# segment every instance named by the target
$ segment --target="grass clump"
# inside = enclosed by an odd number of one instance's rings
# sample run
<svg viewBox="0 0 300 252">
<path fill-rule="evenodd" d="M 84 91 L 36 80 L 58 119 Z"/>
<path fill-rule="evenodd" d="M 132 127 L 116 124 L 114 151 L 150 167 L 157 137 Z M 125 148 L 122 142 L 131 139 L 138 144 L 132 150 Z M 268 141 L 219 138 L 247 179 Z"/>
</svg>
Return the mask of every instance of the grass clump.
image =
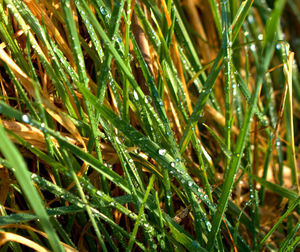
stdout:
<svg viewBox="0 0 300 252">
<path fill-rule="evenodd" d="M 167 0 L 156 1 L 48 0 L 5 0 L 0 2 L 0 31 L 1 89 L 0 110 L 1 190 L 0 243 L 2 251 L 20 251 L 29 247 L 38 251 L 85 251 L 295 251 L 299 243 L 299 142 L 299 106 L 300 102 L 299 51 L 300 6 L 297 2 L 281 0 L 272 1 L 210 1 L 206 2 Z"/>
</svg>

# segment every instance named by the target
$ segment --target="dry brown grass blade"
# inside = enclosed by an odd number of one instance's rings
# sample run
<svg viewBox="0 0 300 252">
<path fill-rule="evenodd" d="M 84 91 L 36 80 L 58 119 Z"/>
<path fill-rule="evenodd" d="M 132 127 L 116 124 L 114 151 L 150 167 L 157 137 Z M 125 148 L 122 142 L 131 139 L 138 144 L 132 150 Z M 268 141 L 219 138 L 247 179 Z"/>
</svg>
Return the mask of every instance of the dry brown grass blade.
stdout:
<svg viewBox="0 0 300 252">
<path fill-rule="evenodd" d="M 113 109 L 116 113 L 119 117 L 120 116 L 120 112 L 118 108 L 117 102 L 114 94 L 109 84 L 108 89 L 109 92 L 111 97 L 112 102 L 111 100 L 111 105 Z"/>
<path fill-rule="evenodd" d="M 21 123 L 14 121 L 1 120 L 3 125 L 6 129 L 10 130 L 16 134 L 21 137 L 35 147 L 41 150 L 45 151 L 47 150 L 44 138 L 44 135 L 42 131 L 30 125 Z M 10 136 L 10 139 L 16 142 L 14 138 Z"/>
<path fill-rule="evenodd" d="M 223 216 L 222 215 L 222 220 L 225 225 L 225 226 L 227 230 L 227 232 L 229 236 L 229 238 L 233 246 L 233 248 L 234 252 L 238 252 L 237 248 L 234 242 L 233 238 L 226 222 Z"/>
<path fill-rule="evenodd" d="M 64 54 L 72 65 L 74 65 L 74 62 L 72 52 L 68 46 L 68 45 L 62 36 L 60 32 L 48 16 L 45 10 L 45 4 L 43 4 L 47 1 L 39 1 L 39 5 L 35 0 L 24 0 L 28 7 L 37 19 L 46 26 L 47 30 L 48 31 L 50 36 L 55 39 Z"/>
<path fill-rule="evenodd" d="M 210 55 L 211 58 L 215 58 L 217 56 L 217 52 L 216 48 L 218 47 L 219 43 L 219 36 L 217 32 L 214 18 L 212 14 L 211 9 L 209 2 L 210 1 L 204 0 L 199 0 L 201 1 L 196 0 L 196 5 L 200 12 L 199 16 L 200 16 L 202 21 L 205 28 L 207 39 Z M 208 62 L 203 62 L 206 63 Z"/>
<path fill-rule="evenodd" d="M 25 89 L 31 96 L 34 96 L 34 89 L 31 81 L 29 78 L 21 69 L 13 60 L 5 51 L 4 49 L 6 46 L 6 44 L 5 43 L 1 43 L 0 46 L 0 59 L 4 61 L 11 69 L 14 73 Z"/>
<path fill-rule="evenodd" d="M 68 130 L 83 146 L 86 151 L 86 146 L 84 141 L 78 131 L 76 127 L 70 119 L 66 116 L 59 110 L 55 107 L 55 110 L 53 110 L 49 107 L 45 107 L 46 111 L 58 122 Z"/>
<path fill-rule="evenodd" d="M 284 64 L 280 64 L 270 69 L 265 73 L 267 73 L 271 72 L 279 68 L 284 66 Z"/>
<path fill-rule="evenodd" d="M 178 132 L 179 133 L 175 135 L 178 137 L 179 140 L 182 136 L 182 130 L 180 121 L 175 108 L 174 108 L 173 104 L 171 100 L 169 100 L 169 103 L 173 119 L 176 126 L 176 128 Z"/>
<path fill-rule="evenodd" d="M 87 235 L 92 236 L 88 233 L 87 233 L 91 226 L 91 224 L 92 223 L 88 222 L 81 231 L 80 233 L 80 237 L 79 237 L 77 246 L 78 246 L 79 251 L 89 252 L 88 251 L 86 247 L 85 240 L 85 235 Z M 95 240 L 95 237 L 94 238 Z"/>
<path fill-rule="evenodd" d="M 86 150 L 85 145 L 85 144 L 83 140 L 76 127 L 70 119 L 66 116 L 64 114 L 60 109 L 55 106 L 47 96 L 42 93 L 41 92 L 41 97 L 43 105 L 47 112 L 58 122 L 64 127 L 83 145 Z M 4 61 L 11 69 L 13 71 L 17 78 L 28 93 L 33 97 L 35 97 L 35 93 L 32 80 L 25 74 L 22 70 L 12 59 L 4 50 L 5 45 L 3 42 L 0 47 L 0 59 Z"/>
<path fill-rule="evenodd" d="M 131 27 L 137 44 L 146 63 L 151 74 L 153 75 L 153 66 L 152 66 L 150 50 L 149 44 L 145 34 L 135 13 L 134 11 L 132 14 L 132 22 Z M 144 75 L 140 67 L 136 67 L 134 68 L 136 77 L 138 83 L 145 95 L 150 95 L 149 88 L 146 83 L 148 82 L 145 79 Z"/>
<path fill-rule="evenodd" d="M 225 127 L 225 117 L 220 113 L 212 107 L 208 105 L 205 105 L 204 110 L 209 116 L 209 118 L 211 118 L 216 122 L 223 127 Z M 231 129 L 232 133 L 236 134 L 237 136 L 239 133 L 239 129 L 235 126 L 233 125 Z"/>
<path fill-rule="evenodd" d="M 201 73 L 202 73 L 207 69 L 214 63 L 215 59 L 213 60 L 206 65 L 199 71 L 188 81 L 187 86 L 188 87 L 199 77 Z"/>
<path fill-rule="evenodd" d="M 184 91 L 185 96 L 187 103 L 190 116 L 191 115 L 193 111 L 193 110 L 189 93 L 186 82 L 184 76 L 182 66 L 180 59 L 179 51 L 178 48 L 176 40 L 174 35 L 173 34 L 172 40 L 173 44 L 174 54 L 176 58 L 177 67 L 180 78 L 182 83 L 182 87 Z"/>
<path fill-rule="evenodd" d="M 211 51 L 208 45 L 205 41 L 207 41 L 207 33 L 206 33 L 202 23 L 202 19 L 201 19 L 197 9 L 197 2 L 194 0 L 185 0 L 184 3 L 184 7 L 187 13 L 187 17 L 189 17 L 189 21 L 190 21 L 193 28 L 198 32 L 202 39 L 198 38 L 197 41 L 199 46 L 200 54 L 201 54 L 204 61 L 204 63 L 208 63 L 212 57 L 211 56 Z"/>
<path fill-rule="evenodd" d="M 43 132 L 40 130 L 30 125 L 21 123 L 20 122 L 3 120 L 2 121 L 3 126 L 9 130 L 10 130 L 16 134 L 21 137 L 35 147 L 41 150 L 46 151 L 47 151 Z M 79 142 L 72 138 L 67 134 L 66 133 L 62 133 L 62 134 L 68 141 L 69 142 L 75 145 L 81 144 Z M 57 141 L 52 137 L 51 138 L 52 142 L 58 147 L 59 146 Z M 12 141 L 17 142 L 13 137 L 10 137 Z"/>
<path fill-rule="evenodd" d="M 178 139 L 180 139 L 182 135 L 182 132 L 183 120 L 181 117 L 181 122 L 179 116 L 180 115 L 178 115 L 174 106 L 170 98 L 168 90 L 166 83 L 166 80 L 164 76 L 162 68 L 158 60 L 157 60 L 156 64 L 160 73 L 165 84 L 164 87 L 165 97 L 164 106 L 165 104 L 166 113 L 168 114 L 169 110 L 170 111 L 172 116 L 176 127 L 178 131 L 175 135 Z M 166 108 L 170 108 L 170 110 L 169 109 L 166 109 Z M 167 104 L 167 107 L 166 106 Z"/>
<path fill-rule="evenodd" d="M 0 192 L 1 190 L 0 197 L 0 203 L 2 206 L 5 205 L 6 199 L 9 192 L 10 180 L 8 170 L 7 168 L 0 165 L 0 181 L 1 179 L 0 188 Z"/>
<path fill-rule="evenodd" d="M 280 130 L 280 126 L 283 116 L 285 102 L 287 94 L 288 88 L 288 80 L 286 80 L 284 86 L 284 88 L 282 94 L 280 106 L 279 111 L 277 118 L 277 122 L 274 130 L 272 142 L 271 146 L 273 146 L 270 148 L 274 149 L 275 143 L 278 136 L 279 130 Z M 289 58 L 290 57 L 294 58 L 294 54 L 290 54 Z M 288 72 L 288 70 L 287 70 L 284 72 Z M 271 71 L 272 69 L 268 70 Z M 287 75 L 289 74 L 287 73 L 286 73 Z M 281 66 L 280 64 L 279 66 Z"/>
<path fill-rule="evenodd" d="M 132 18 L 132 28 L 134 35 L 134 36 L 145 61 L 146 62 L 151 73 L 153 73 L 153 69 L 151 61 L 149 43 L 141 26 L 139 22 L 138 18 L 135 13 L 133 13 Z"/>
<path fill-rule="evenodd" d="M 186 208 L 181 211 L 173 218 L 175 222 L 179 224 L 181 223 L 183 219 L 187 217 L 190 211 L 188 208 Z"/>
<path fill-rule="evenodd" d="M 3 97 L 8 97 L 4 84 L 5 80 L 3 78 L 1 74 L 0 75 L 0 81 L 1 91 L 3 95 Z M 8 100 L 4 98 L 3 98 L 3 100 Z"/>
<path fill-rule="evenodd" d="M 8 242 L 15 242 L 21 244 L 22 244 L 35 250 L 35 251 L 42 252 L 49 252 L 49 250 L 48 250 L 36 243 L 26 238 L 16 234 L 9 232 L 4 232 L 0 231 L 0 246 L 2 246 Z"/>
<path fill-rule="evenodd" d="M 183 72 L 182 66 L 181 62 L 178 48 L 177 43 L 177 41 L 174 34 L 172 34 L 172 39 L 174 54 L 175 59 L 178 72 L 181 80 L 187 103 L 190 116 L 192 114 L 193 110 L 190 97 L 189 94 L 190 93 L 187 88 L 187 86 Z M 167 7 L 165 0 L 161 0 L 162 5 L 165 16 L 167 20 L 168 28 L 170 28 L 172 23 Z M 198 135 L 199 135 L 197 132 L 195 133 Z"/>
<path fill-rule="evenodd" d="M 14 121 L 2 120 L 1 122 L 5 128 L 11 131 L 16 134 L 35 147 L 43 151 L 47 151 L 47 149 L 45 141 L 43 132 L 41 130 L 30 125 Z M 114 149 L 111 144 L 105 143 L 100 143 L 101 150 L 103 157 L 103 161 L 110 161 L 114 157 L 118 157 Z M 67 133 L 61 133 L 62 136 L 69 142 L 74 145 L 80 145 L 82 146 L 80 142 L 73 138 Z M 59 145 L 55 138 L 51 137 L 51 141 L 59 148 Z M 85 146 L 89 139 L 85 138 L 84 137 Z M 9 138 L 16 143 L 18 142 L 12 137 Z M 128 148 L 129 152 L 134 150 L 136 148 Z M 96 156 L 96 152 L 93 152 L 93 155 Z M 79 174 L 84 173 L 83 169 Z"/>
<path fill-rule="evenodd" d="M 47 235 L 43 232 L 36 229 L 30 226 L 22 224 L 9 224 L 1 226 L 2 229 L 23 229 L 31 231 L 37 233 L 46 238 L 47 238 Z M 67 252 L 74 252 L 78 251 L 67 244 L 62 242 L 61 242 L 64 247 L 65 247 L 66 251 Z M 0 245 L 1 247 L 1 243 Z M 39 251 L 38 249 L 37 251 Z M 47 249 L 46 251 L 48 251 Z"/>
<path fill-rule="evenodd" d="M 164 0 L 161 0 L 161 2 L 165 16 L 165 17 L 167 21 L 168 27 L 169 29 L 172 23 L 171 19 L 169 15 L 167 6 Z"/>
</svg>

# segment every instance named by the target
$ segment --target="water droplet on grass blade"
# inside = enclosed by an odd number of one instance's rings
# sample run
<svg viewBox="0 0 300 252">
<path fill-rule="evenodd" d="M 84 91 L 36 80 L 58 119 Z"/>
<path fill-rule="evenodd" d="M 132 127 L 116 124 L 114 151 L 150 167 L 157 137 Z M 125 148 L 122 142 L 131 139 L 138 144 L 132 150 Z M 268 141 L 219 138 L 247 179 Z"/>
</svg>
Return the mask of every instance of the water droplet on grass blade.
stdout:
<svg viewBox="0 0 300 252">
<path fill-rule="evenodd" d="M 133 93 L 133 97 L 134 95 L 135 100 L 139 100 L 139 97 L 136 91 L 134 89 Z M 146 98 L 145 101 L 146 103 Z"/>
<path fill-rule="evenodd" d="M 28 115 L 24 114 L 23 116 L 22 114 L 22 118 L 23 122 L 28 123 L 30 122 L 30 119 Z"/>
<path fill-rule="evenodd" d="M 100 8 L 100 12 L 102 15 L 106 15 L 107 11 L 106 11 L 105 7 L 101 6 Z"/>
<path fill-rule="evenodd" d="M 211 231 L 212 226 L 210 222 L 207 222 L 206 225 L 209 232 Z"/>
<path fill-rule="evenodd" d="M 255 44 L 251 44 L 250 47 L 251 50 L 254 51 L 256 50 L 256 45 Z"/>
<path fill-rule="evenodd" d="M 279 50 L 281 49 L 281 44 L 279 43 L 276 44 L 276 49 Z"/>
<path fill-rule="evenodd" d="M 117 136 L 115 137 L 117 144 L 121 144 L 121 141 L 120 140 Z"/>
<path fill-rule="evenodd" d="M 248 18 L 249 23 L 253 23 L 254 21 L 254 17 L 251 15 L 249 15 Z"/>
<path fill-rule="evenodd" d="M 152 101 L 151 97 L 149 96 L 145 96 L 145 103 L 151 103 Z"/>
<path fill-rule="evenodd" d="M 159 149 L 158 151 L 159 155 L 163 155 L 162 156 L 166 155 L 166 151 L 167 153 L 166 149 Z"/>
</svg>

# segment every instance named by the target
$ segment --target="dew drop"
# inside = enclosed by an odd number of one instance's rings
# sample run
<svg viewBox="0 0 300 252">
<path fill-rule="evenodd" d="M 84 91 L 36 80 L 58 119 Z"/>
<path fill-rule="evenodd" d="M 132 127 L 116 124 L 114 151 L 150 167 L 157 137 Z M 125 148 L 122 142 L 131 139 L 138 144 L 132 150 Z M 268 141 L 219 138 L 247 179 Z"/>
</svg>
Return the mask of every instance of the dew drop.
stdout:
<svg viewBox="0 0 300 252">
<path fill-rule="evenodd" d="M 206 225 L 209 232 L 211 231 L 212 226 L 210 222 L 207 222 Z"/>
<path fill-rule="evenodd" d="M 167 153 L 166 149 L 159 149 L 158 151 L 159 155 L 163 155 L 162 156 L 166 155 L 166 151 Z"/>
<path fill-rule="evenodd" d="M 120 140 L 117 136 L 115 137 L 117 144 L 121 144 L 121 141 Z"/>
<path fill-rule="evenodd" d="M 279 43 L 276 44 L 276 49 L 279 50 L 281 49 L 281 44 Z"/>
<path fill-rule="evenodd" d="M 29 123 L 30 121 L 30 119 L 28 115 L 24 114 L 23 116 L 22 114 L 22 119 L 25 123 Z"/>
<path fill-rule="evenodd" d="M 171 162 L 170 165 L 171 167 L 175 167 L 175 163 L 173 162 Z"/>
<path fill-rule="evenodd" d="M 253 23 L 254 21 L 254 17 L 251 15 L 249 15 L 248 18 L 249 23 Z"/>
<path fill-rule="evenodd" d="M 151 103 L 152 101 L 151 97 L 149 96 L 145 96 L 145 103 Z"/>
<path fill-rule="evenodd" d="M 136 91 L 134 89 L 133 93 L 133 97 L 134 95 L 135 100 L 139 100 L 139 97 Z M 146 100 L 145 101 L 146 103 Z"/>
<path fill-rule="evenodd" d="M 100 8 L 100 12 L 102 15 L 106 15 L 107 12 L 106 11 L 105 7 L 101 6 Z"/>
<path fill-rule="evenodd" d="M 250 45 L 250 49 L 253 51 L 257 50 L 256 49 L 256 45 L 255 44 L 251 44 L 253 45 Z"/>
</svg>

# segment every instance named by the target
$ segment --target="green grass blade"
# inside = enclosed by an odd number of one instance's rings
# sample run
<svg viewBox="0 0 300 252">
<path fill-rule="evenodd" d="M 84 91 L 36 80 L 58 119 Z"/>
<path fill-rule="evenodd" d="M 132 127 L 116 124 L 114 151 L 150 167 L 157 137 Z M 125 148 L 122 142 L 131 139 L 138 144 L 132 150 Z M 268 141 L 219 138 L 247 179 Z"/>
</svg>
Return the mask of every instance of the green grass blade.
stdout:
<svg viewBox="0 0 300 252">
<path fill-rule="evenodd" d="M 285 2 L 284 0 L 276 0 L 276 7 L 271 16 L 271 21 L 267 27 L 270 26 L 270 30 L 266 30 L 268 33 L 268 43 L 267 41 L 268 47 L 264 48 L 265 49 L 264 54 L 262 65 L 258 70 L 256 82 L 256 86 L 254 92 L 252 96 L 250 107 L 246 113 L 241 133 L 238 138 L 234 153 L 229 168 L 226 180 L 223 186 L 223 190 L 219 200 L 218 209 L 216 213 L 213 218 L 213 224 L 212 231 L 209 238 L 208 246 L 209 250 L 213 247 L 213 243 L 218 232 L 221 222 L 222 217 L 225 211 L 232 187 L 235 175 L 240 164 L 242 155 L 245 147 L 247 135 L 248 135 L 250 127 L 251 119 L 253 116 L 255 109 L 255 105 L 257 102 L 260 92 L 261 86 L 263 82 L 264 76 L 270 63 L 271 57 L 273 53 L 275 44 L 274 45 L 274 41 L 275 33 L 271 33 L 275 30 L 272 26 L 278 26 L 279 21 L 281 12 Z"/>
<path fill-rule="evenodd" d="M 54 251 L 65 251 L 61 244 L 57 235 L 52 225 L 45 209 L 42 201 L 32 182 L 30 177 L 25 163 L 21 155 L 17 149 L 9 139 L 4 130 L 3 125 L 0 125 L 0 135 L 1 139 L 0 147 L 1 151 L 9 163 L 13 168 L 14 173 L 25 195 L 31 206 L 40 220 L 42 226 L 48 237 L 51 246 Z"/>
<path fill-rule="evenodd" d="M 263 246 L 266 241 L 270 236 L 277 228 L 282 221 L 293 211 L 295 207 L 297 207 L 300 203 L 300 199 L 298 196 L 298 199 L 294 201 L 291 205 L 287 210 L 280 218 L 267 234 L 265 236 L 261 241 L 258 246 L 258 249 L 261 250 Z"/>
<path fill-rule="evenodd" d="M 152 175 L 150 179 L 149 183 L 146 190 L 144 198 L 142 202 L 139 210 L 138 217 L 134 226 L 134 228 L 130 237 L 130 238 L 127 249 L 129 250 L 127 251 L 131 251 L 132 247 L 134 243 L 135 238 L 140 224 L 140 221 L 142 217 L 144 214 L 144 207 L 148 197 L 151 189 L 152 189 L 154 181 L 155 181 L 155 175 Z"/>
<path fill-rule="evenodd" d="M 298 222 L 293 228 L 291 232 L 289 233 L 279 249 L 279 252 L 290 251 L 288 250 L 287 249 L 288 245 L 290 244 L 293 238 L 298 231 L 300 227 L 300 222 Z"/>
</svg>

